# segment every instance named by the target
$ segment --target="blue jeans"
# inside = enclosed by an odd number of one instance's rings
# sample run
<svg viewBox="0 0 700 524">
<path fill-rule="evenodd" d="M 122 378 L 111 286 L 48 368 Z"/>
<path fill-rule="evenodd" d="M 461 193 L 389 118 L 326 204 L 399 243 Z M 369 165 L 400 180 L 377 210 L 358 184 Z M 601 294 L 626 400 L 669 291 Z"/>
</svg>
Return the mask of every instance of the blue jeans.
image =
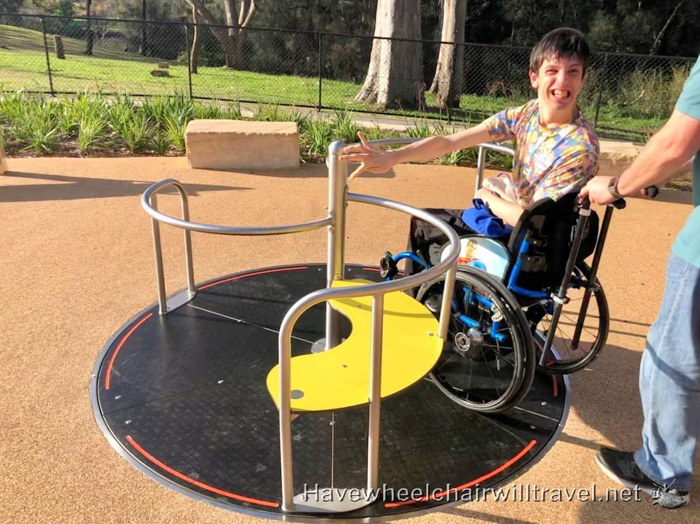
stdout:
<svg viewBox="0 0 700 524">
<path fill-rule="evenodd" d="M 635 453 L 635 461 L 642 471 L 656 483 L 684 491 L 689 490 L 700 432 L 700 269 L 672 253 L 668 263 L 665 287 L 660 311 L 649 332 L 641 364 L 639 385 L 644 417 L 642 448 Z"/>
</svg>

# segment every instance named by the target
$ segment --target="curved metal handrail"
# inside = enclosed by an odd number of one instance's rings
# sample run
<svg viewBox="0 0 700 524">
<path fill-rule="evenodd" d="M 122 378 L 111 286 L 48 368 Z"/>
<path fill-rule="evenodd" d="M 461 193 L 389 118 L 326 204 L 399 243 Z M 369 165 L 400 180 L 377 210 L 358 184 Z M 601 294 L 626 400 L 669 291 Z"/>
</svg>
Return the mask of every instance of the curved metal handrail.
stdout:
<svg viewBox="0 0 700 524">
<path fill-rule="evenodd" d="M 255 236 L 285 234 L 308 231 L 329 225 L 329 287 L 312 292 L 293 304 L 283 319 L 279 332 L 280 414 L 280 440 L 281 450 L 283 510 L 287 511 L 293 508 L 293 486 L 291 450 L 291 336 L 294 325 L 304 312 L 315 305 L 334 299 L 373 296 L 370 410 L 370 425 L 368 453 L 368 485 L 377 486 L 379 421 L 383 301 L 386 293 L 417 287 L 444 274 L 445 278 L 438 336 L 444 340 L 447 336 L 455 281 L 456 265 L 460 249 L 459 236 L 448 224 L 427 212 L 401 203 L 381 198 L 347 192 L 347 163 L 339 161 L 338 156 L 346 145 L 338 140 L 329 147 L 330 198 L 327 218 L 314 221 L 292 225 L 259 227 L 232 227 L 190 222 L 187 195 L 183 185 L 175 179 L 167 179 L 152 185 L 142 195 L 141 204 L 152 220 L 161 310 L 162 315 L 168 312 L 165 294 L 159 228 L 160 222 L 185 230 L 188 281 L 188 293 L 184 300 L 192 299 L 195 292 L 193 278 L 191 244 L 189 236 L 191 231 L 214 234 Z M 393 209 L 423 220 L 438 228 L 448 239 L 450 246 L 446 258 L 434 267 L 420 273 L 396 280 L 350 288 L 329 288 L 335 278 L 343 278 L 344 207 L 347 200 Z M 178 219 L 157 211 L 157 192 L 174 185 L 181 197 L 183 219 Z M 513 155 L 512 149 L 500 145 L 485 143 L 479 145 L 479 159 L 477 179 L 477 189 L 481 179 L 485 149 Z M 370 141 L 372 145 L 379 147 L 415 143 L 422 139 L 386 139 Z M 327 337 L 331 337 L 333 320 L 327 315 Z"/>
<path fill-rule="evenodd" d="M 349 193 L 348 200 L 380 206 L 410 214 L 431 224 L 447 236 L 450 246 L 447 257 L 435 266 L 418 274 L 391 281 L 348 288 L 319 290 L 308 294 L 293 304 L 283 319 L 279 334 L 279 404 L 283 511 L 290 511 L 293 507 L 293 485 L 291 447 L 291 337 L 294 326 L 303 313 L 315 305 L 334 299 L 373 296 L 372 317 L 371 390 L 369 395 L 370 405 L 369 455 L 368 474 L 368 485 L 376 486 L 378 455 L 379 415 L 381 371 L 382 323 L 384 293 L 412 288 L 425 283 L 440 275 L 445 274 L 445 281 L 438 336 L 446 340 L 449 324 L 457 261 L 460 250 L 459 236 L 448 224 L 427 212 L 398 202 L 371 196 Z"/>
<path fill-rule="evenodd" d="M 396 139 L 381 139 L 368 141 L 369 144 L 380 147 L 387 147 L 399 145 L 406 145 L 424 140 L 422 138 L 400 138 Z M 481 149 L 486 149 L 514 156 L 514 150 L 506 146 L 489 142 L 485 142 L 473 147 Z M 359 145 L 359 143 L 349 144 L 347 145 Z"/>
<path fill-rule="evenodd" d="M 425 211 L 397 202 L 386 199 L 359 194 L 349 193 L 348 200 L 384 207 L 410 214 L 433 225 L 446 235 L 450 244 L 450 249 L 445 259 L 433 267 L 417 274 L 390 281 L 366 285 L 354 288 L 328 289 L 318 290 L 307 295 L 298 301 L 292 306 L 283 320 L 283 324 L 300 303 L 307 302 L 308 297 L 314 297 L 311 303 L 304 310 L 326 300 L 383 294 L 417 287 L 433 279 L 454 267 L 459 256 L 460 246 L 459 237 L 455 230 L 442 220 Z M 280 332 L 280 340 L 283 336 L 284 327 Z M 289 333 L 291 338 L 291 325 Z"/>
<path fill-rule="evenodd" d="M 151 197 L 163 189 L 170 186 L 183 187 L 176 179 L 167 179 L 150 186 L 141 197 L 141 205 L 147 213 L 156 220 L 184 230 L 214 234 L 252 236 L 287 234 L 314 230 L 333 224 L 333 216 L 322 219 L 305 223 L 281 226 L 253 227 L 235 227 L 196 223 L 172 217 L 164 214 L 153 208 L 150 202 Z"/>
</svg>

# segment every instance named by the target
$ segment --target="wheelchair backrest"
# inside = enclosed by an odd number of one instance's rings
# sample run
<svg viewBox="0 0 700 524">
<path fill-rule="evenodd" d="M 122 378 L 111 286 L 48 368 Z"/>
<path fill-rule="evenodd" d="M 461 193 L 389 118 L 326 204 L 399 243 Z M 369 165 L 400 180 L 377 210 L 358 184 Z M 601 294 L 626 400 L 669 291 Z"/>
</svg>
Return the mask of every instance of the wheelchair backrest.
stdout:
<svg viewBox="0 0 700 524">
<path fill-rule="evenodd" d="M 530 245 L 528 252 L 523 261 L 521 273 L 517 283 L 522 287 L 533 290 L 540 290 L 557 285 L 561 282 L 572 247 L 576 225 L 579 218 L 577 203 L 578 193 L 570 193 L 556 201 L 549 198 L 542 199 L 530 205 L 522 214 L 509 240 L 508 248 L 511 258 L 509 272 L 514 267 L 523 241 L 528 241 Z M 582 261 L 593 253 L 596 245 L 599 222 L 597 213 L 591 212 L 577 258 L 577 262 Z"/>
</svg>

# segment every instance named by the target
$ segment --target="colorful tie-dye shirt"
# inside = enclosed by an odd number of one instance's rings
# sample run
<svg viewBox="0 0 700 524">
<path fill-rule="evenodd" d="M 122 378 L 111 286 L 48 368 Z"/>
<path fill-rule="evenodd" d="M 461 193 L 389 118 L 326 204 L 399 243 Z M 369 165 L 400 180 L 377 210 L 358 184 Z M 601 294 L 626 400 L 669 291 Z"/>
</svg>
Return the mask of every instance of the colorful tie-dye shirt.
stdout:
<svg viewBox="0 0 700 524">
<path fill-rule="evenodd" d="M 578 190 L 597 173 L 597 164 L 600 152 L 597 138 L 587 120 L 581 115 L 571 122 L 561 126 L 545 127 L 540 124 L 538 100 L 533 100 L 522 106 L 507 109 L 495 115 L 484 122 L 493 140 L 498 141 L 516 140 L 514 165 L 511 177 L 518 203 L 524 207 L 537 200 L 546 197 L 556 200 L 573 190 Z"/>
</svg>

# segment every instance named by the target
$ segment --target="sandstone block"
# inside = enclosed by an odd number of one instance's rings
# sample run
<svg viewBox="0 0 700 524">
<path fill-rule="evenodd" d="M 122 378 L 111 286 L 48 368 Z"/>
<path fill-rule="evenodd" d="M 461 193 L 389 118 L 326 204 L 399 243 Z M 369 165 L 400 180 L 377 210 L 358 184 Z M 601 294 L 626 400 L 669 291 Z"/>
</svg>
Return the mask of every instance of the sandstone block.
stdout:
<svg viewBox="0 0 700 524">
<path fill-rule="evenodd" d="M 223 120 L 193 120 L 188 123 L 185 135 L 188 162 L 191 168 L 230 170 L 241 169 L 251 170 L 285 168 L 299 168 L 299 135 L 296 122 L 266 122 Z"/>
</svg>

